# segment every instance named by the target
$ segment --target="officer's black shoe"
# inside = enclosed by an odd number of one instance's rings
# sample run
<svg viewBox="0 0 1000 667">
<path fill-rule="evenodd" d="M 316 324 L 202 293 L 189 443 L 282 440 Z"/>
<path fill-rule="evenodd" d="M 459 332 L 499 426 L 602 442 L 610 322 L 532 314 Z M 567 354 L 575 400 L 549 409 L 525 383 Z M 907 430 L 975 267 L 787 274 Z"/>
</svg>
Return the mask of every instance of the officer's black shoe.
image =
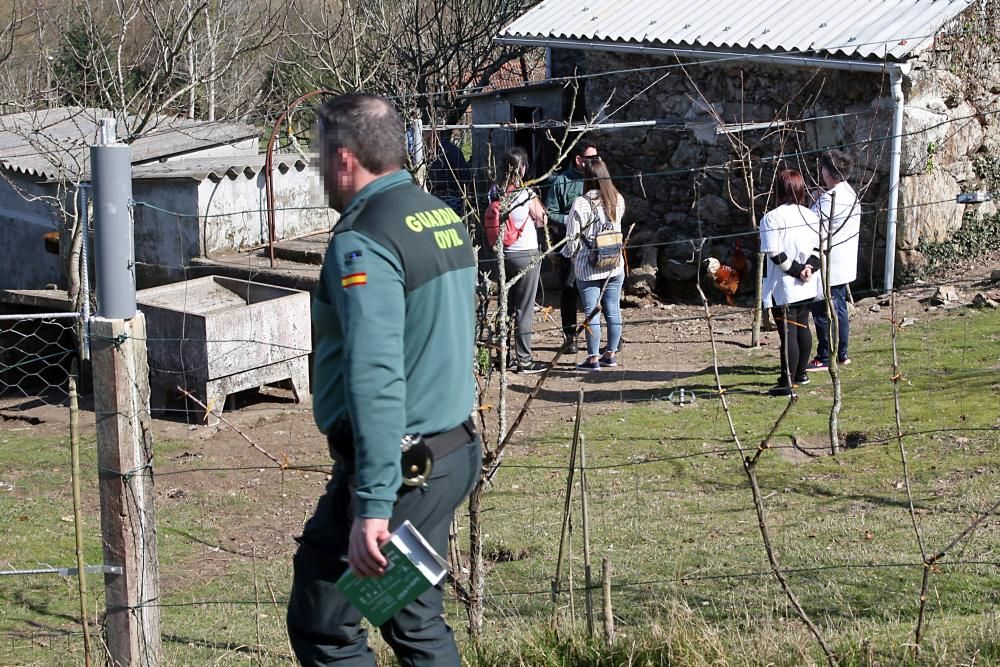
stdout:
<svg viewBox="0 0 1000 667">
<path fill-rule="evenodd" d="M 565 352 L 567 354 L 574 354 L 578 353 L 578 346 L 575 338 L 567 336 L 564 340 L 564 345 L 566 345 Z"/>
</svg>

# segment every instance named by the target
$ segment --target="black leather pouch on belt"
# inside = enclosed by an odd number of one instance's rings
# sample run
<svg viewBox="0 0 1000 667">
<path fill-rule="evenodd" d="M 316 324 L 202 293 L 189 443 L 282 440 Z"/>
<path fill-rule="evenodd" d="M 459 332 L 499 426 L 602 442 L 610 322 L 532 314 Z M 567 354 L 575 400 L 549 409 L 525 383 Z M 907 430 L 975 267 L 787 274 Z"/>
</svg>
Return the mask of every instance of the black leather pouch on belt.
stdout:
<svg viewBox="0 0 1000 667">
<path fill-rule="evenodd" d="M 471 417 L 455 428 L 435 434 L 405 434 L 401 442 L 401 465 L 404 488 L 421 486 L 427 483 L 433 467 L 433 462 L 447 456 L 474 439 L 477 433 Z M 349 422 L 344 421 L 336 423 L 327 438 L 331 457 L 339 464 L 354 464 L 354 448 L 353 433 Z"/>
</svg>

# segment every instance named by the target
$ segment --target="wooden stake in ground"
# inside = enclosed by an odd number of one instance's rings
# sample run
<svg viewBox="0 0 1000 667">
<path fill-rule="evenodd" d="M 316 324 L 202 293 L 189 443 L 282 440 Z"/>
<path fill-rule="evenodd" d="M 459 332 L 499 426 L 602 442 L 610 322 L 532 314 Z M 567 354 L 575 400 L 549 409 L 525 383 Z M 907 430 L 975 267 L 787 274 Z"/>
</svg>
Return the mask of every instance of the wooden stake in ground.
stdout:
<svg viewBox="0 0 1000 667">
<path fill-rule="evenodd" d="M 83 634 L 85 667 L 89 667 L 91 663 L 90 633 L 89 628 L 86 589 L 86 569 L 83 552 L 82 510 L 80 478 L 79 441 L 79 407 L 76 376 L 76 365 L 74 364 L 69 376 L 70 428 L 70 440 L 71 458 L 76 560 L 81 614 L 80 618 Z"/>
<path fill-rule="evenodd" d="M 582 407 L 584 399 L 584 392 L 581 388 L 578 397 L 574 432 L 567 472 L 567 478 L 562 525 L 558 551 L 555 575 L 551 583 L 552 593 L 553 612 L 552 621 L 556 621 L 558 609 L 558 599 L 560 594 L 564 556 L 564 547 L 569 535 L 572 492 L 582 417 Z"/>
<path fill-rule="evenodd" d="M 587 623 L 588 636 L 592 637 L 594 633 L 594 618 L 592 576 L 592 570 L 590 558 L 590 540 L 588 494 L 586 466 L 585 443 L 585 436 L 580 434 L 580 474 L 582 510 L 584 557 L 584 571 L 585 579 Z"/>
<path fill-rule="evenodd" d="M 149 373 L 146 348 L 146 329 L 144 316 L 140 313 L 130 320 L 93 319 L 91 327 L 91 337 L 101 505 L 101 522 L 105 564 L 122 566 L 122 574 L 105 574 L 106 630 L 110 664 L 118 666 L 158 665 L 160 657 L 159 581 L 152 467 L 153 457 L 149 405 Z"/>
<path fill-rule="evenodd" d="M 612 646 L 614 641 L 614 620 L 611 596 L 611 574 L 609 557 L 605 555 L 602 561 L 603 622 L 605 639 L 608 646 Z"/>
</svg>

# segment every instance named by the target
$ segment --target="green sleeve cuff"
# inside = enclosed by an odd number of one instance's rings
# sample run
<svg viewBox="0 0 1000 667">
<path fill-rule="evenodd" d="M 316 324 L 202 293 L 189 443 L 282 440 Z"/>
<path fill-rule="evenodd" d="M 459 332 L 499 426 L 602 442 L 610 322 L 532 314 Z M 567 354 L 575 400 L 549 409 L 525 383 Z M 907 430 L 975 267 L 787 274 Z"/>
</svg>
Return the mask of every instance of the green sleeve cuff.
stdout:
<svg viewBox="0 0 1000 667">
<path fill-rule="evenodd" d="M 385 519 L 391 518 L 394 500 L 386 500 L 366 499 L 358 498 L 356 516 L 360 518 Z"/>
</svg>

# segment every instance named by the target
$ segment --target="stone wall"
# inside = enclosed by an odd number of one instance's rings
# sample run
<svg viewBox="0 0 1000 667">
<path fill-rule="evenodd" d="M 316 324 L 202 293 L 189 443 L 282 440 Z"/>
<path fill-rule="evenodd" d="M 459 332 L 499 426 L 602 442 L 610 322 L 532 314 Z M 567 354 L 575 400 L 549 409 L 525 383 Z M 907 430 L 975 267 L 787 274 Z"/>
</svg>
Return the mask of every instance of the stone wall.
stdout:
<svg viewBox="0 0 1000 667">
<path fill-rule="evenodd" d="M 997 37 L 1000 26 L 1000 0 L 976 2 L 960 16 L 942 29 L 931 48 L 914 61 L 904 86 L 906 110 L 901 174 L 902 178 L 897 246 L 901 268 L 919 268 L 925 262 L 918 248 L 921 242 L 943 242 L 958 230 L 966 219 L 997 214 L 995 202 L 965 207 L 954 204 L 955 193 L 980 189 L 996 190 L 1000 183 L 988 173 L 1000 160 L 1000 125 L 997 114 L 1000 103 L 1000 44 Z"/>
<path fill-rule="evenodd" d="M 673 281 L 692 279 L 699 268 L 690 263 L 692 238 L 743 234 L 742 246 L 756 249 L 755 221 L 768 209 L 767 192 L 779 157 L 802 171 L 812 185 L 818 180 L 817 152 L 838 145 L 855 156 L 856 167 L 850 183 L 862 194 L 863 217 L 858 286 L 880 285 L 883 271 L 892 107 L 888 76 L 876 73 L 796 69 L 753 64 L 687 63 L 682 68 L 664 58 L 587 50 L 574 56 L 557 53 L 553 60 L 553 76 L 625 70 L 629 72 L 586 79 L 585 97 L 588 114 L 618 110 L 608 121 L 658 120 L 657 128 L 609 130 L 593 134 L 628 200 L 630 221 L 638 223 L 632 244 L 648 247 L 632 255 L 659 267 L 659 287 L 668 289 Z M 960 227 L 966 208 L 953 203 L 957 191 L 982 189 L 974 164 L 986 152 L 1000 156 L 1000 135 L 995 116 L 1000 80 L 996 41 L 997 0 L 976 4 L 945 31 L 962 37 L 941 38 L 917 60 L 903 86 L 907 102 L 897 249 L 900 270 L 921 260 L 915 247 L 922 240 L 942 240 Z M 725 260 L 730 255 L 735 236 L 713 241 L 705 251 Z M 740 123 L 773 123 L 739 132 L 720 132 L 720 122 L 729 126 Z M 748 209 L 747 163 L 755 197 Z"/>
<path fill-rule="evenodd" d="M 692 64 L 666 69 L 661 58 L 588 51 L 585 56 L 587 71 L 634 70 L 623 74 L 587 80 L 586 101 L 589 113 L 622 107 L 610 120 L 658 120 L 657 128 L 609 130 L 593 134 L 628 200 L 630 221 L 638 223 L 632 239 L 635 245 L 655 245 L 655 259 L 650 248 L 634 254 L 658 265 L 660 289 L 669 292 L 673 282 L 693 280 L 700 267 L 690 262 L 692 246 L 687 240 L 715 236 L 729 237 L 710 241 L 705 253 L 727 260 L 738 237 L 745 249 L 756 251 L 755 221 L 769 208 L 766 195 L 780 155 L 814 182 L 817 175 L 816 150 L 833 145 L 848 145 L 858 162 L 853 180 L 864 192 L 866 227 L 863 262 L 877 263 L 875 274 L 880 276 L 882 256 L 877 243 L 884 240 L 884 230 L 873 232 L 884 217 L 883 173 L 887 172 L 892 107 L 887 81 L 881 75 L 834 71 L 819 72 L 759 65 Z M 720 123 L 727 126 L 743 123 L 764 124 L 741 132 L 720 132 Z M 753 181 L 753 200 L 748 194 L 747 177 Z"/>
</svg>

